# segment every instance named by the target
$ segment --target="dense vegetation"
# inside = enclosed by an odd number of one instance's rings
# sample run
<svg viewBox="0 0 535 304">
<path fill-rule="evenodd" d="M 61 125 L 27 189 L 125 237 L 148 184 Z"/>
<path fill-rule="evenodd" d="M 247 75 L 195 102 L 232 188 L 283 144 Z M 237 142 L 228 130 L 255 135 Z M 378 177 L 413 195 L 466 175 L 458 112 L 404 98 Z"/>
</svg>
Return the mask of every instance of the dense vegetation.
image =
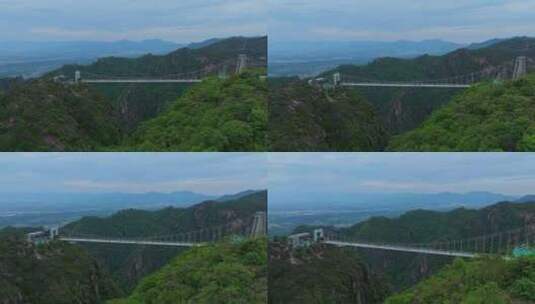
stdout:
<svg viewBox="0 0 535 304">
<path fill-rule="evenodd" d="M 328 86 L 310 85 L 296 78 L 275 78 L 270 81 L 270 106 L 269 137 L 272 151 L 382 151 L 387 148 L 394 151 L 528 151 L 533 149 L 533 89 L 534 76 L 520 81 L 498 85 L 485 83 L 468 90 L 436 88 L 338 88 L 334 90 Z M 426 55 L 411 59 L 389 58 L 379 58 L 366 65 L 343 65 L 322 74 L 318 78 L 320 83 L 332 79 L 334 73 L 340 72 L 344 78 L 359 81 L 415 81 L 441 79 L 483 71 L 492 74 L 499 72 L 508 77 L 512 75 L 515 58 L 522 55 L 535 58 L 535 39 L 522 37 L 505 40 L 497 40 L 491 43 L 457 50 L 442 56 Z"/>
<path fill-rule="evenodd" d="M 287 246 L 284 240 L 278 240 L 270 243 L 269 282 L 269 302 L 274 304 L 283 303 L 354 303 L 367 304 L 382 303 L 387 294 L 387 289 L 383 280 L 374 275 L 362 261 L 355 251 L 340 248 L 323 246 L 315 246 L 294 251 Z"/>
<path fill-rule="evenodd" d="M 160 151 L 266 151 L 267 113 L 267 89 L 266 82 L 260 78 L 261 71 L 250 71 L 242 74 L 225 79 L 212 78 L 191 89 L 182 97 L 177 100 L 168 110 L 157 117 L 142 124 L 119 150 Z"/>
<path fill-rule="evenodd" d="M 267 64 L 267 37 L 246 38 L 241 36 L 232 38 L 209 41 L 205 43 L 182 48 L 165 55 L 148 55 L 136 58 L 127 58 L 113 57 L 103 58 L 92 64 L 84 66 L 80 65 L 68 65 L 51 73 L 45 77 L 49 78 L 53 76 L 64 75 L 68 78 L 72 78 L 76 70 L 81 71 L 82 78 L 112 78 L 117 77 L 140 78 L 201 78 L 217 76 L 221 73 L 232 74 L 236 69 L 239 54 L 247 54 L 247 63 L 249 67 L 260 67 L 265 68 Z M 133 131 L 139 123 L 155 117 L 169 107 L 174 101 L 185 93 L 192 86 L 192 84 L 105 84 L 91 85 L 97 90 L 104 93 L 111 101 L 114 107 L 116 116 L 123 131 L 129 133 Z"/>
<path fill-rule="evenodd" d="M 76 246 L 61 242 L 54 242 L 37 247 L 26 242 L 21 231 L 10 229 L 0 231 L 0 302 L 4 304 L 24 304 L 28 303 L 51 304 L 70 304 L 74 303 L 87 304 L 103 303 L 104 300 L 121 296 L 121 291 L 98 263 L 83 250 Z"/>
<path fill-rule="evenodd" d="M 432 114 L 419 128 L 397 137 L 390 142 L 389 150 L 396 151 L 535 151 L 535 74 L 517 81 L 501 84 L 485 83 L 469 89 L 454 98 L 448 105 Z"/>
<path fill-rule="evenodd" d="M 235 72 L 239 54 L 248 54 L 248 65 L 254 67 L 267 67 L 267 37 L 255 37 L 251 38 L 241 37 L 226 38 L 198 48 L 181 48 L 166 55 L 155 55 L 149 54 L 136 58 L 128 58 L 112 57 L 102 58 L 93 64 L 85 66 L 79 65 L 67 65 L 60 69 L 51 73 L 47 76 L 65 75 L 72 78 L 77 70 L 81 72 L 82 77 L 91 78 L 95 76 L 119 77 L 117 76 L 148 77 L 154 76 L 161 77 L 180 74 L 198 77 L 200 71 L 204 76 L 217 74 L 226 68 L 227 73 Z"/>
<path fill-rule="evenodd" d="M 266 151 L 267 105 L 267 90 L 265 81 L 260 79 L 265 72 L 267 61 L 267 37 L 250 38 L 234 37 L 191 48 L 183 48 L 162 56 L 148 55 L 137 58 L 106 57 L 86 66 L 69 65 L 48 74 L 39 79 L 18 86 L 19 79 L 0 79 L 0 151 L 93 151 L 97 150 L 190 151 Z M 132 78 L 149 77 L 166 79 L 185 72 L 185 78 L 206 79 L 202 84 L 104 84 L 74 85 L 65 80 L 72 79 L 76 70 L 82 71 L 82 77 L 95 78 L 94 73 L 101 78 L 128 77 Z M 240 54 L 246 54 L 249 71 L 225 80 L 216 78 L 219 74 L 234 75 Z"/>
<path fill-rule="evenodd" d="M 233 224 L 237 228 L 246 227 L 251 223 L 254 213 L 267 210 L 267 191 L 251 193 L 245 196 L 224 201 L 209 201 L 186 208 L 167 208 L 155 211 L 133 210 L 124 210 L 106 218 L 87 217 L 63 227 L 62 233 L 78 235 L 93 235 L 111 237 L 143 237 L 159 235 L 171 235 L 183 232 L 197 231 L 203 228 L 218 226 L 225 224 Z M 163 266 L 172 258 L 183 251 L 182 249 L 172 248 L 128 246 L 118 246 L 103 244 L 86 244 L 82 246 L 96 257 L 109 269 L 113 276 L 125 291 L 136 286 L 140 279 Z"/>
<path fill-rule="evenodd" d="M 414 81 L 443 79 L 478 72 L 485 70 L 489 73 L 496 71 L 501 71 L 501 66 L 505 66 L 510 77 L 512 73 L 515 57 L 524 55 L 531 58 L 535 58 L 535 38 L 519 37 L 476 47 L 460 49 L 442 56 L 432 56 L 426 55 L 411 59 L 389 58 L 380 58 L 367 65 L 360 66 L 350 65 L 344 65 L 322 75 L 330 79 L 335 72 L 339 72 L 353 80 L 368 81 Z M 389 88 L 361 88 L 357 90 L 374 106 L 390 134 L 395 135 L 408 131 L 419 126 L 434 111 L 449 103 L 452 97 L 459 93 L 459 90 L 439 89 Z"/>
<path fill-rule="evenodd" d="M 341 236 L 374 243 L 405 244 L 443 242 L 466 239 L 515 229 L 532 224 L 535 217 L 535 204 L 529 200 L 523 203 L 512 203 L 504 202 L 480 209 L 469 209 L 461 208 L 446 212 L 419 210 L 410 211 L 399 217 L 392 218 L 382 217 L 373 217 L 347 228 L 324 227 L 328 231 L 337 231 Z M 357 249 L 358 253 L 361 258 L 374 272 L 382 275 L 391 291 L 401 291 L 436 273 L 445 266 L 453 262 L 453 258 L 448 257 L 386 251 L 381 251 L 370 249 Z M 295 229 L 295 233 L 312 231 L 314 227 L 302 226 Z"/>
<path fill-rule="evenodd" d="M 234 240 L 203 247 L 193 248 L 177 257 L 162 269 L 144 279 L 136 288 L 128 299 L 110 301 L 109 304 L 162 304 L 185 303 L 204 303 L 208 304 L 227 303 L 267 303 L 267 239 L 255 239 L 253 240 Z"/>
<path fill-rule="evenodd" d="M 13 87 L 4 96 L 0 95 L 0 151 L 85 151 L 98 150 L 105 146 L 117 144 L 120 139 L 120 134 L 112 114 L 112 107 L 106 99 L 84 86 L 67 86 L 43 80 L 36 80 L 23 85 Z"/>
<path fill-rule="evenodd" d="M 353 91 L 341 89 L 334 90 L 315 87 L 297 79 L 286 79 L 282 78 L 269 81 L 270 93 L 269 101 L 270 105 L 269 134 L 270 150 L 275 151 L 373 151 L 382 150 L 386 145 L 386 133 L 372 107 L 363 99 Z"/>
<path fill-rule="evenodd" d="M 505 260 L 501 258 L 484 258 L 467 262 L 459 259 L 435 275 L 407 291 L 387 299 L 386 304 L 444 303 L 477 304 L 494 304 L 535 303 L 535 256 L 509 260 Z"/>
<path fill-rule="evenodd" d="M 477 210 L 461 208 L 447 212 L 442 212 L 419 210 L 409 212 L 397 218 L 375 217 L 348 228 L 342 229 L 341 233 L 363 241 L 378 242 L 385 242 L 395 244 L 403 244 L 426 243 L 465 239 L 519 228 L 527 224 L 525 220 L 535 216 L 535 203 L 501 203 Z M 375 271 L 384 272 L 389 281 L 392 290 L 399 290 L 410 286 L 422 279 L 433 274 L 444 266 L 452 262 L 452 258 L 446 257 L 420 256 L 421 255 L 380 252 L 369 250 L 359 250 L 364 259 Z"/>
</svg>

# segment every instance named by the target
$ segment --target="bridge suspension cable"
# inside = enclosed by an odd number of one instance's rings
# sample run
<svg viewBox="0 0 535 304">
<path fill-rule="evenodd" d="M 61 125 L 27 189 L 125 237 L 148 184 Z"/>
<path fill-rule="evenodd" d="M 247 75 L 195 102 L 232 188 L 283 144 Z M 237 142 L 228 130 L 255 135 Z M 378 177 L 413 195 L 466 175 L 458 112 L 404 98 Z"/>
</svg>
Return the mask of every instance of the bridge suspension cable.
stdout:
<svg viewBox="0 0 535 304">
<path fill-rule="evenodd" d="M 129 73 L 121 75 L 110 73 L 105 73 L 101 74 L 97 73 L 77 70 L 74 77 L 74 83 L 82 82 L 83 83 L 197 83 L 202 82 L 202 79 L 212 75 L 216 74 L 221 78 L 226 78 L 228 67 L 233 65 L 228 62 L 223 62 L 216 65 L 209 65 L 195 71 L 189 71 L 164 75 L 151 75 L 151 71 L 147 72 Z M 242 73 L 248 66 L 248 58 L 246 54 L 239 54 L 236 66 L 236 74 Z"/>
<path fill-rule="evenodd" d="M 524 76 L 528 70 L 528 64 L 533 61 L 525 56 L 520 56 L 515 59 L 513 63 L 508 62 L 496 67 L 489 67 L 479 71 L 461 75 L 438 79 L 418 80 L 392 81 L 385 81 L 374 79 L 368 79 L 364 77 L 347 75 L 340 73 L 333 74 L 333 82 L 335 86 L 360 87 L 405 87 L 428 88 L 467 88 L 479 82 L 486 80 L 502 80 L 511 79 L 515 80 Z"/>
<path fill-rule="evenodd" d="M 208 227 L 196 230 L 162 235 L 140 236 L 125 236 L 94 234 L 81 233 L 73 231 L 67 234 L 60 234 L 58 239 L 63 241 L 76 242 L 123 244 L 148 245 L 163 246 L 191 247 L 219 241 L 231 235 L 253 238 L 264 236 L 267 232 L 266 212 L 257 212 L 250 221 L 250 223 L 245 224 L 237 222 L 229 223 L 223 225 Z"/>
<path fill-rule="evenodd" d="M 436 255 L 466 257 L 476 257 L 480 255 L 510 255 L 515 249 L 524 248 L 530 248 L 535 245 L 535 225 L 526 225 L 525 227 L 470 238 L 460 239 L 451 239 L 441 240 L 425 243 L 416 243 L 374 242 L 366 241 L 339 231 L 332 231 L 326 232 L 324 242 L 336 246 L 365 248 L 394 251 L 418 253 Z"/>
</svg>

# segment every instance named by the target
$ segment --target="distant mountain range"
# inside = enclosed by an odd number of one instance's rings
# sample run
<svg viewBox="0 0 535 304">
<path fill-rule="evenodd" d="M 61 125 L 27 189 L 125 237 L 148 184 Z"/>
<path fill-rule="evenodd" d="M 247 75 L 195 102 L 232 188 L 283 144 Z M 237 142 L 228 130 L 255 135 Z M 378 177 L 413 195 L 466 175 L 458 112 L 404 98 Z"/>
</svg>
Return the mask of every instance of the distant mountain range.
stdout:
<svg viewBox="0 0 535 304">
<path fill-rule="evenodd" d="M 37 77 L 47 72 L 60 67 L 66 64 L 86 64 L 90 63 L 98 58 L 111 56 L 126 57 L 135 57 L 147 54 L 161 55 L 169 53 L 177 49 L 184 47 L 195 49 L 207 46 L 221 40 L 216 38 L 188 44 L 182 44 L 156 39 L 137 41 L 124 40 L 107 42 L 103 41 L 74 41 L 52 42 L 28 42 L 10 41 L 0 43 L 0 77 L 13 77 L 17 76 L 32 77 Z"/>
<path fill-rule="evenodd" d="M 396 41 L 392 42 L 374 41 L 329 41 L 321 42 L 303 41 L 281 42 L 274 41 L 269 44 L 270 75 L 277 76 L 290 76 L 297 75 L 302 76 L 313 75 L 337 66 L 337 65 L 350 63 L 357 64 L 364 64 L 380 57 L 391 57 L 410 58 L 425 54 L 436 55 L 442 55 L 452 51 L 466 46 L 466 45 L 440 40 L 425 40 L 423 41 Z"/>
<path fill-rule="evenodd" d="M 155 192 L 141 193 L 35 193 L 15 194 L 4 193 L 0 198 L 0 216 L 4 213 L 15 213 L 19 212 L 28 213 L 40 213 L 59 212 L 87 210 L 117 210 L 133 208 L 148 209 L 156 209 L 169 206 L 180 207 L 187 207 L 208 200 L 214 200 L 223 202 L 238 199 L 259 192 L 256 190 L 248 190 L 239 193 L 220 196 L 216 196 L 188 191 L 179 191 L 168 193 Z"/>
<path fill-rule="evenodd" d="M 302 41 L 280 42 L 275 41 L 270 43 L 269 48 L 270 61 L 275 62 L 319 61 L 324 60 L 349 59 L 358 60 L 370 60 L 374 58 L 387 56 L 396 57 L 410 57 L 425 54 L 444 54 L 467 45 L 440 40 L 408 41 L 403 40 L 401 41 L 388 42 L 378 41 L 326 41 L 318 42 Z"/>
<path fill-rule="evenodd" d="M 485 192 L 451 193 L 450 192 L 438 193 L 326 193 L 300 193 L 300 195 L 291 197 L 274 191 L 270 193 L 270 201 L 269 208 L 274 211 L 289 210 L 351 210 L 403 210 L 424 209 L 433 210 L 450 209 L 461 207 L 477 208 L 503 201 L 515 201 L 517 197 L 497 193 Z"/>
</svg>

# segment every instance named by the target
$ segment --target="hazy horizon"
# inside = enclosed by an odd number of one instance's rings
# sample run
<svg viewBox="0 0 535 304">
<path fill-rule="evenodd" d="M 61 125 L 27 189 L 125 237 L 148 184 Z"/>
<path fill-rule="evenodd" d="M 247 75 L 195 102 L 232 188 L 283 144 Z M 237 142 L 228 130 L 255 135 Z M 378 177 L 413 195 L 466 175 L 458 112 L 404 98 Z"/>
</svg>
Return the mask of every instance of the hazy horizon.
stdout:
<svg viewBox="0 0 535 304">
<path fill-rule="evenodd" d="M 92 153 L 4 153 L 0 159 L 0 165 L 3 169 L 0 173 L 0 193 L 82 193 L 95 194 L 112 193 L 141 194 L 153 192 L 166 193 L 181 191 L 188 191 L 216 196 L 236 193 L 249 189 L 266 189 L 266 164 L 264 155 L 252 153 Z"/>
<path fill-rule="evenodd" d="M 270 204 L 292 204 L 292 202 L 324 202 L 329 203 L 368 194 L 388 196 L 418 194 L 438 194 L 451 193 L 455 194 L 488 193 L 517 197 L 533 194 L 533 184 L 535 184 L 535 155 L 502 153 L 298 153 L 283 153 L 276 156 L 270 155 L 269 160 L 270 164 L 269 182 Z"/>
<path fill-rule="evenodd" d="M 383 41 L 440 39 L 462 44 L 485 41 L 496 38 L 505 38 L 517 36 L 535 36 L 535 18 L 531 15 L 535 8 L 535 0 L 465 0 L 445 2 L 434 2 L 422 0 L 364 0 L 355 2 L 350 0 L 336 0 L 327 2 L 316 0 L 294 0 L 290 1 L 274 0 L 271 2 L 268 28 L 272 41 L 295 41 L 302 40 L 325 41 L 343 41 L 364 40 Z"/>
<path fill-rule="evenodd" d="M 88 2 L 79 2 L 48 0 L 39 1 L 27 0 L 0 0 L 0 27 L 11 29 L 0 33 L 0 41 L 114 41 L 127 39 L 136 41 L 157 38 L 182 44 L 219 37 L 240 36 L 261 36 L 267 33 L 264 2 L 257 0 L 222 0 L 178 1 L 164 0 L 156 2 L 119 0 L 114 2 L 99 0 Z"/>
</svg>

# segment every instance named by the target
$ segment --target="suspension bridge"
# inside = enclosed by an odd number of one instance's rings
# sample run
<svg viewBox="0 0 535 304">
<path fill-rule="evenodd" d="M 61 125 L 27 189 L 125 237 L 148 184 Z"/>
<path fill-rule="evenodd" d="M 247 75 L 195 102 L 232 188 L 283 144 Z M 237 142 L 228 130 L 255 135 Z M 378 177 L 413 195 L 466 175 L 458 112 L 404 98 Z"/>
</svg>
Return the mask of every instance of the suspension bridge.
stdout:
<svg viewBox="0 0 535 304">
<path fill-rule="evenodd" d="M 84 71 L 77 70 L 74 74 L 74 80 L 66 81 L 75 84 L 83 83 L 90 84 L 159 84 L 174 83 L 191 84 L 200 83 L 208 76 L 217 75 L 221 78 L 227 78 L 227 72 L 229 67 L 236 66 L 235 74 L 239 75 L 245 71 L 251 65 L 247 54 L 243 51 L 245 53 L 240 53 L 235 64 L 225 62 L 194 71 L 190 71 L 182 73 L 178 73 L 163 75 L 151 76 L 144 73 L 134 74 L 130 73 L 126 75 L 114 75 L 109 73 L 101 74 Z M 56 81 L 61 81 L 66 78 L 62 75 L 55 78 Z"/>
<path fill-rule="evenodd" d="M 199 230 L 162 235 L 135 237 L 128 237 L 106 236 L 94 234 L 77 233 L 72 231 L 65 234 L 60 232 L 57 228 L 46 231 L 28 234 L 28 241 L 39 244 L 53 239 L 73 243 L 91 243 L 110 244 L 129 245 L 152 246 L 183 247 L 190 247 L 203 246 L 207 244 L 219 241 L 230 236 L 238 236 L 248 238 L 255 238 L 267 235 L 267 216 L 266 212 L 256 212 L 248 223 L 238 223 L 236 222 L 218 226 L 204 228 Z"/>
<path fill-rule="evenodd" d="M 530 247 L 535 245 L 535 225 L 527 225 L 521 228 L 469 238 L 459 239 L 452 239 L 422 243 L 413 244 L 368 242 L 358 238 L 349 236 L 339 232 L 330 232 L 324 233 L 322 229 L 317 229 L 314 233 L 314 239 L 315 241 L 339 247 L 350 247 L 370 249 L 411 253 L 434 255 L 456 257 L 473 258 L 484 255 L 490 255 L 507 256 L 515 253 L 519 251 L 530 251 L 535 253 L 535 248 Z"/>
<path fill-rule="evenodd" d="M 334 86 L 351 87 L 386 87 L 409 88 L 432 88 L 459 89 L 468 88 L 479 82 L 486 80 L 505 80 L 509 79 L 516 80 L 524 76 L 528 71 L 528 66 L 534 62 L 532 59 L 525 56 L 519 56 L 512 62 L 507 62 L 502 65 L 495 67 L 489 67 L 483 70 L 463 75 L 439 79 L 402 81 L 384 81 L 372 80 L 340 73 L 340 72 L 333 74 L 333 82 Z"/>
</svg>

